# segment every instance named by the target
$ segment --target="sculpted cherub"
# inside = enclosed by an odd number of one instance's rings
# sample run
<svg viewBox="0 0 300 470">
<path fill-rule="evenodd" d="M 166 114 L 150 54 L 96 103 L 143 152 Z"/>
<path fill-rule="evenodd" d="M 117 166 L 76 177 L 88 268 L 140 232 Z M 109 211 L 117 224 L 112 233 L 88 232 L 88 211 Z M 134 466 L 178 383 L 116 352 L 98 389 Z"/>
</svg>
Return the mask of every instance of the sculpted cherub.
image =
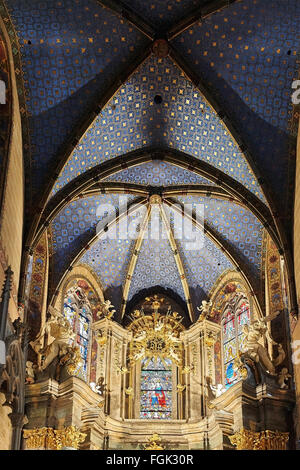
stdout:
<svg viewBox="0 0 300 470">
<path fill-rule="evenodd" d="M 288 369 L 285 367 L 284 366 L 280 372 L 279 371 L 278 378 L 278 383 L 280 388 L 282 389 L 286 389 L 288 388 L 288 384 L 285 382 L 289 381 L 287 380 L 292 377 L 291 374 L 288 373 Z"/>
<path fill-rule="evenodd" d="M 110 300 L 107 300 L 98 305 L 98 310 L 97 315 L 99 318 L 104 317 L 109 319 L 112 318 L 112 317 L 116 311 Z"/>
<path fill-rule="evenodd" d="M 212 302 L 210 301 L 202 300 L 202 303 L 200 307 L 197 307 L 197 309 L 200 313 L 198 320 L 198 321 L 202 321 L 206 317 L 209 312 L 210 307 L 212 306 Z"/>
<path fill-rule="evenodd" d="M 34 383 L 35 379 L 35 377 L 33 365 L 32 361 L 26 361 L 26 375 L 25 382 L 28 384 Z"/>
<path fill-rule="evenodd" d="M 272 375 L 276 375 L 275 372 L 275 367 L 283 361 L 285 357 L 285 353 L 283 349 L 281 344 L 276 343 L 271 336 L 267 326 L 267 323 L 271 321 L 279 315 L 280 311 L 274 313 L 263 319 L 255 319 L 251 321 L 250 325 L 245 325 L 243 330 L 246 336 L 245 346 L 245 350 L 249 355 L 255 362 L 260 362 Z M 270 342 L 273 345 L 277 345 L 279 354 L 277 358 L 272 362 L 272 361 L 267 350 L 262 343 L 266 341 Z"/>
</svg>

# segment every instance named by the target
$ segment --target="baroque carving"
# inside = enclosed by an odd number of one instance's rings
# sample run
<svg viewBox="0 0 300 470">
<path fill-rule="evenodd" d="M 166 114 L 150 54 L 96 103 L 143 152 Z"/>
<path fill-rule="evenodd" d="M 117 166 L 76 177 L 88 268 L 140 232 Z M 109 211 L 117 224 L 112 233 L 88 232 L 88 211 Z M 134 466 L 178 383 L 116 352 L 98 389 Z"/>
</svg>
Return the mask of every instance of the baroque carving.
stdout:
<svg viewBox="0 0 300 470">
<path fill-rule="evenodd" d="M 75 335 L 69 322 L 65 316 L 57 310 L 50 306 L 49 307 L 48 312 L 50 316 L 34 341 L 30 343 L 31 346 L 38 355 L 38 370 L 43 371 L 50 365 L 55 358 L 58 358 L 60 366 L 66 365 L 69 373 L 72 374 L 78 368 L 82 361 L 79 349 L 74 343 Z"/>
<path fill-rule="evenodd" d="M 106 318 L 111 319 L 115 313 L 116 311 L 110 300 L 107 300 L 103 302 L 99 304 L 98 303 L 97 310 L 98 310 L 97 313 L 98 318 Z"/>
<path fill-rule="evenodd" d="M 165 448 L 161 443 L 162 440 L 158 434 L 154 433 L 149 439 L 148 437 L 148 443 L 144 446 L 144 450 L 165 450 Z"/>
<path fill-rule="evenodd" d="M 232 436 L 229 437 L 231 443 L 236 446 L 237 450 L 286 450 L 289 437 L 289 433 L 285 433 L 277 431 L 270 431 L 268 430 L 260 432 L 256 432 L 247 430 L 243 428 L 241 430 Z"/>
<path fill-rule="evenodd" d="M 203 300 L 201 306 L 199 307 L 197 307 L 197 309 L 200 313 L 197 322 L 200 322 L 204 320 L 209 313 L 210 309 L 212 305 L 212 302 L 210 301 Z"/>
<path fill-rule="evenodd" d="M 26 449 L 39 449 L 56 450 L 60 450 L 67 447 L 71 448 L 78 449 L 80 443 L 81 443 L 85 440 L 86 434 L 82 433 L 77 427 L 73 426 L 68 426 L 68 427 L 58 430 L 52 428 L 46 427 L 30 430 L 23 430 L 23 436 L 26 441 Z"/>
<path fill-rule="evenodd" d="M 270 374 L 275 375 L 275 367 L 282 363 L 285 357 L 285 353 L 281 344 L 277 344 L 272 338 L 268 329 L 267 324 L 279 315 L 279 310 L 273 314 L 263 319 L 255 319 L 251 321 L 250 325 L 244 325 L 244 331 L 246 336 L 245 347 L 245 353 L 256 362 L 260 362 Z M 273 345 L 278 347 L 278 355 L 276 359 L 272 361 L 267 350 L 264 345 L 267 340 Z"/>
<path fill-rule="evenodd" d="M 133 338 L 130 345 L 130 360 L 132 365 L 138 360 L 146 358 L 150 360 L 152 358 L 159 358 L 162 360 L 168 358 L 174 361 L 177 365 L 181 365 L 183 352 L 182 343 L 179 336 L 183 328 L 181 324 L 182 319 L 177 312 L 169 312 L 165 315 L 158 314 L 159 302 L 154 301 L 152 307 L 154 311 L 152 315 L 145 315 L 143 311 L 134 312 L 135 318 L 132 322 L 129 327 L 133 334 Z"/>
</svg>

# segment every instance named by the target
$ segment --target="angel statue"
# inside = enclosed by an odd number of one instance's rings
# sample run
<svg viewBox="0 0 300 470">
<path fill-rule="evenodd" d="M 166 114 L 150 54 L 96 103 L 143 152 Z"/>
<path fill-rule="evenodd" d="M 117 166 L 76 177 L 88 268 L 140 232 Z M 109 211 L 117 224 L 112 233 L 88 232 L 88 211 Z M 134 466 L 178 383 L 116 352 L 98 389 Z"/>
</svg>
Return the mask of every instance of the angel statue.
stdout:
<svg viewBox="0 0 300 470">
<path fill-rule="evenodd" d="M 97 315 L 99 318 L 104 317 L 110 319 L 111 319 L 114 314 L 116 311 L 110 300 L 106 300 L 98 305 L 98 308 Z M 112 309 L 114 310 L 109 310 Z"/>
<path fill-rule="evenodd" d="M 52 361 L 57 357 L 61 358 L 68 353 L 75 339 L 75 334 L 67 318 L 60 312 L 49 305 L 48 312 L 50 316 L 34 341 L 29 344 L 37 354 L 39 359 L 39 370 L 45 370 Z"/>
<path fill-rule="evenodd" d="M 202 303 L 200 307 L 197 307 L 197 309 L 200 313 L 199 317 L 197 321 L 203 321 L 204 319 L 207 315 L 212 305 L 212 302 L 210 301 L 202 300 Z"/>
<path fill-rule="evenodd" d="M 270 322 L 280 314 L 280 311 L 277 311 L 263 319 L 255 319 L 251 321 L 250 325 L 245 325 L 243 329 L 245 336 L 245 352 L 256 362 L 260 362 L 267 370 L 271 374 L 276 376 L 275 367 L 282 363 L 285 357 L 285 353 L 281 344 L 276 343 L 271 336 L 266 323 Z M 266 348 L 260 343 L 264 343 L 267 341 L 274 345 L 278 346 L 278 355 L 275 360 L 272 361 Z"/>
</svg>

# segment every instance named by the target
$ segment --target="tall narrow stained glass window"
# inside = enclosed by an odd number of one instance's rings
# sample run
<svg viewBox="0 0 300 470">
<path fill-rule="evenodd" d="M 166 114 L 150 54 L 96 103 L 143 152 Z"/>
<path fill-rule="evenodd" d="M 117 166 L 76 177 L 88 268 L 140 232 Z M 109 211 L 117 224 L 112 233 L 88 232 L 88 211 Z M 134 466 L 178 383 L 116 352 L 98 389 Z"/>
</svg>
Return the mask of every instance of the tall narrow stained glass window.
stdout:
<svg viewBox="0 0 300 470">
<path fill-rule="evenodd" d="M 76 333 L 75 340 L 76 343 L 79 347 L 82 360 L 82 365 L 76 370 L 75 375 L 87 381 L 88 354 L 88 350 L 90 329 L 90 322 L 91 314 L 89 306 L 89 302 L 81 288 L 78 289 L 74 288 L 69 289 L 64 300 L 64 314 L 70 323 L 74 332 Z"/>
<path fill-rule="evenodd" d="M 240 380 L 239 372 L 235 368 L 234 363 L 239 351 L 244 351 L 245 345 L 245 335 L 243 331 L 244 325 L 250 323 L 250 311 L 248 302 L 244 301 L 243 303 L 240 303 L 237 309 L 233 310 L 229 308 L 227 309 L 223 319 L 223 340 L 224 362 L 224 370 L 225 388 L 227 389 Z"/>
<path fill-rule="evenodd" d="M 150 360 L 146 358 L 142 361 L 141 382 L 140 419 L 172 419 L 172 361 L 169 359 L 162 360 L 153 358 Z"/>
</svg>

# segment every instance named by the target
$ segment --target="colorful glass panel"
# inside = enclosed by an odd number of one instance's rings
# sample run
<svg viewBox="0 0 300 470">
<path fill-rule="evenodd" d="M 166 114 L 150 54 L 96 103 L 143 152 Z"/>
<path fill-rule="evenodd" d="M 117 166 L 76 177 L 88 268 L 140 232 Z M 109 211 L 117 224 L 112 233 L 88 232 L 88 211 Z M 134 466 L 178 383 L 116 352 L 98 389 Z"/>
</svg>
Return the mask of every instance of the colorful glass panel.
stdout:
<svg viewBox="0 0 300 470">
<path fill-rule="evenodd" d="M 88 312 L 86 307 L 82 307 L 78 313 L 76 311 L 72 305 L 74 300 L 70 297 L 66 297 L 64 304 L 64 314 L 67 319 L 71 325 L 73 330 L 76 334 L 75 338 L 76 342 L 79 347 L 82 360 L 82 364 L 75 372 L 76 376 L 85 380 L 87 379 L 88 353 L 89 337 L 89 325 Z"/>
<path fill-rule="evenodd" d="M 236 356 L 237 353 L 236 348 L 236 340 L 234 337 L 234 339 L 224 344 L 224 354 L 225 364 L 228 362 L 232 361 Z"/>
<path fill-rule="evenodd" d="M 239 315 L 237 316 L 238 330 L 238 334 L 244 333 L 243 332 L 243 327 L 250 322 L 250 312 L 249 305 L 248 305 L 245 303 L 241 306 Z"/>
<path fill-rule="evenodd" d="M 172 415 L 172 362 L 167 359 L 163 362 L 161 359 L 151 360 L 146 359 L 142 361 L 141 382 L 140 414 L 140 419 L 171 419 Z"/>
<path fill-rule="evenodd" d="M 241 378 L 235 367 L 234 362 L 239 351 L 245 351 L 245 344 L 246 336 L 244 332 L 244 326 L 250 322 L 250 311 L 248 302 L 244 302 L 239 308 L 237 314 L 235 314 L 230 311 L 227 312 L 224 318 L 223 327 L 223 346 L 224 362 L 225 384 L 225 388 L 228 388 L 237 382 Z"/>
<path fill-rule="evenodd" d="M 238 381 L 238 374 L 236 370 L 235 369 L 233 361 L 225 365 L 225 388 L 227 389 L 231 386 Z"/>
<path fill-rule="evenodd" d="M 225 318 L 224 324 L 223 327 L 224 342 L 225 342 L 231 339 L 235 336 L 235 319 L 233 314 L 231 313 L 233 312 L 228 312 Z"/>
</svg>

